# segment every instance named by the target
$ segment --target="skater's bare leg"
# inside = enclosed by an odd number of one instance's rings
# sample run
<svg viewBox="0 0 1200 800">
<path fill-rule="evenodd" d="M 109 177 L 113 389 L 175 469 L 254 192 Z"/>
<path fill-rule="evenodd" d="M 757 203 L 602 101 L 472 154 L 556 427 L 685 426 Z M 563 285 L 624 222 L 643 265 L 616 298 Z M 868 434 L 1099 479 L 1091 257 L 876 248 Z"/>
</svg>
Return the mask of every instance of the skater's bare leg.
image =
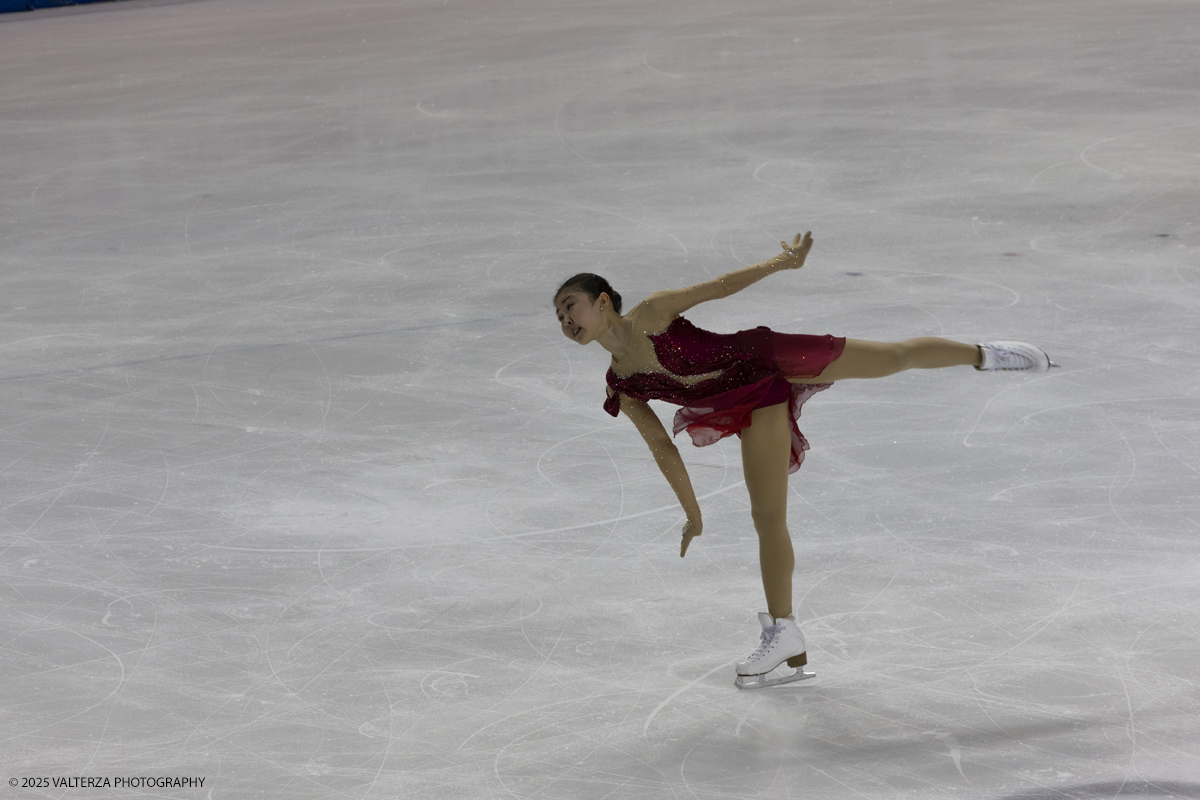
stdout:
<svg viewBox="0 0 1200 800">
<path fill-rule="evenodd" d="M 933 337 L 922 337 L 901 342 L 889 343 L 847 339 L 842 355 L 827 367 L 820 376 L 812 378 L 788 378 L 794 383 L 827 383 L 848 379 L 865 379 L 878 378 L 911 369 L 929 369 L 956 366 L 980 366 L 982 357 L 979 346 Z"/>
<path fill-rule="evenodd" d="M 751 426 L 742 430 L 741 442 L 744 476 L 750 498 L 752 519 L 759 539 L 760 567 L 769 613 L 777 619 L 792 614 L 792 578 L 794 567 L 794 553 L 786 521 L 791 434 L 787 402 L 752 411 Z"/>
</svg>

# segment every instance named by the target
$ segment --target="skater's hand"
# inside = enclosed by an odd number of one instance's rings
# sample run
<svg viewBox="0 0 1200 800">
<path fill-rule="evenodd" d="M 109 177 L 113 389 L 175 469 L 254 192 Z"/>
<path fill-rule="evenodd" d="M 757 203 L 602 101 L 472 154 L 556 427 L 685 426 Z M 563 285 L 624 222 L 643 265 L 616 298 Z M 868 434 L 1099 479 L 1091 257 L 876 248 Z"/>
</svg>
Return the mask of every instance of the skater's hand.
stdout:
<svg viewBox="0 0 1200 800">
<path fill-rule="evenodd" d="M 688 519 L 685 523 L 682 530 L 682 538 L 680 554 L 681 558 L 685 556 L 686 551 L 692 539 L 701 535 L 703 526 L 702 521 L 698 515 L 697 517 Z"/>
<path fill-rule="evenodd" d="M 800 269 L 804 264 L 808 253 L 812 246 L 813 242 L 810 231 L 802 235 L 797 232 L 791 246 L 782 240 L 780 243 L 784 253 L 774 259 L 778 264 L 787 269 Z"/>
</svg>

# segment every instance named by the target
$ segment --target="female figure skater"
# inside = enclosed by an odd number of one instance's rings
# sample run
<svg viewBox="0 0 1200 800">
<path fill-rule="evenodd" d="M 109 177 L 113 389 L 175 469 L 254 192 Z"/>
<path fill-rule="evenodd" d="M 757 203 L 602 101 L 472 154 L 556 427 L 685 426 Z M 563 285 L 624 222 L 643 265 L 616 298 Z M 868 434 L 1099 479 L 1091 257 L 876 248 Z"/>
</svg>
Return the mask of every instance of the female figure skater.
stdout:
<svg viewBox="0 0 1200 800">
<path fill-rule="evenodd" d="M 735 433 L 740 437 L 745 482 L 750 498 L 752 520 L 759 539 L 760 568 L 769 613 L 760 613 L 761 645 L 736 667 L 736 686 L 755 688 L 814 677 L 800 667 L 807 663 L 805 640 L 792 615 L 793 549 L 786 523 L 788 474 L 799 468 L 808 445 L 796 424 L 804 400 L 839 380 L 877 378 L 906 370 L 966 366 L 985 371 L 1008 370 L 1044 372 L 1054 365 L 1040 348 L 1017 342 L 993 342 L 976 345 L 929 337 L 886 343 L 822 336 L 780 334 L 763 327 L 731 334 L 716 334 L 698 329 L 680 315 L 699 303 L 729 296 L 778 271 L 801 268 L 812 245 L 811 233 L 796 236 L 778 257 L 684 289 L 655 292 L 622 316 L 620 295 L 601 277 L 586 272 L 570 278 L 556 292 L 554 303 L 563 334 L 581 345 L 597 342 L 612 354 L 605 408 L 613 417 L 623 411 L 641 434 L 686 514 L 680 556 L 703 531 L 701 512 L 680 454 L 647 401 L 654 398 L 682 406 L 674 419 L 674 434 L 686 429 L 699 447 Z M 797 670 L 793 675 L 769 679 L 768 675 L 784 662 Z"/>
</svg>

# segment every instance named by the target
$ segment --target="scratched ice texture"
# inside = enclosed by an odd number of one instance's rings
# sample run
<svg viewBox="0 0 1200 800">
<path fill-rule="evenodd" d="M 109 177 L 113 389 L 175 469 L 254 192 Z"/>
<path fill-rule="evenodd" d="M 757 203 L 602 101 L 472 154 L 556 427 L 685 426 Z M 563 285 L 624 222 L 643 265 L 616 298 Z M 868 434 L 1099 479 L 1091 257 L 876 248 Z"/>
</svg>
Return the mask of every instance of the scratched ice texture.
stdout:
<svg viewBox="0 0 1200 800">
<path fill-rule="evenodd" d="M 1200 5 L 1186 0 L 1010 2 L 434 0 L 136 0 L 0 17 L 0 574 L 0 784 L 35 776 L 205 776 L 204 789 L 142 792 L 158 798 L 938 798 L 1200 797 Z M 730 665 L 755 647 L 762 596 L 736 442 L 683 451 L 707 517 L 704 536 L 679 560 L 680 511 L 633 426 L 603 414 L 605 352 L 563 339 L 549 306 L 554 286 L 580 269 L 604 273 L 630 302 L 771 257 L 780 239 L 810 228 L 817 242 L 807 266 L 690 312 L 697 325 L 722 332 L 754 326 L 891 341 L 921 335 L 1037 341 L 1063 366 L 1046 376 L 984 375 L 965 368 L 840 384 L 809 402 L 801 423 L 814 448 L 790 484 L 797 606 L 817 680 L 766 692 L 737 692 Z M 130 790 L 16 789 L 4 796 L 128 798 Z"/>
</svg>

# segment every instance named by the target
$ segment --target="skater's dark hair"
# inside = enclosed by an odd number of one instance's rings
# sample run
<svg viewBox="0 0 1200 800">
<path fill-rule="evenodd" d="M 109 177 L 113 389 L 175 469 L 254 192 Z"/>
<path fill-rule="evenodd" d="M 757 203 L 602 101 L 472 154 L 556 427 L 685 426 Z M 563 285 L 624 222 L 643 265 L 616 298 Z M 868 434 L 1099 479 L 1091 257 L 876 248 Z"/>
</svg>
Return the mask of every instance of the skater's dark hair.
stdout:
<svg viewBox="0 0 1200 800">
<path fill-rule="evenodd" d="M 593 273 L 580 273 L 570 278 L 562 284 L 555 294 L 553 299 L 557 300 L 567 290 L 577 290 L 586 293 L 593 302 L 603 293 L 608 295 L 612 302 L 614 310 L 617 314 L 621 314 L 621 296 L 612 287 L 606 279 Z"/>
</svg>

